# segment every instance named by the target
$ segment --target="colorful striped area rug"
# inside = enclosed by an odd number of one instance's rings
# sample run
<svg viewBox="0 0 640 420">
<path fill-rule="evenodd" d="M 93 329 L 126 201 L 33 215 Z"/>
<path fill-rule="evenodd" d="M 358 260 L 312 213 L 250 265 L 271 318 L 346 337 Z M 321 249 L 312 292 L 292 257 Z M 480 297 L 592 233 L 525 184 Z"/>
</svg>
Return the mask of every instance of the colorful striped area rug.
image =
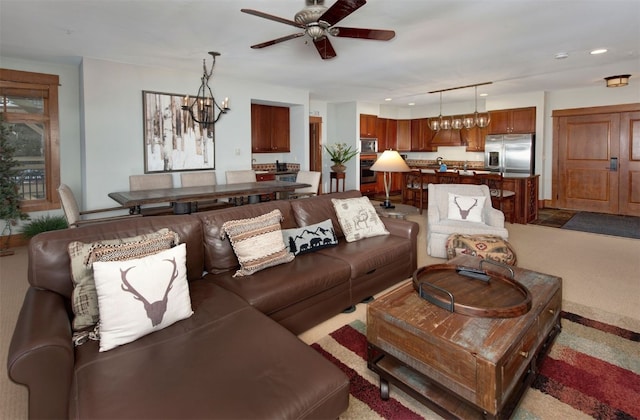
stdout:
<svg viewBox="0 0 640 420">
<path fill-rule="evenodd" d="M 539 374 L 512 415 L 513 419 L 574 419 L 591 417 L 601 419 L 640 419 L 640 334 L 562 311 L 562 329 L 539 368 Z M 378 376 L 366 367 L 366 323 L 356 319 L 315 343 L 311 346 L 346 373 L 351 383 L 349 408 L 340 419 L 437 419 L 441 417 L 391 384 L 391 397 L 386 402 L 380 398 Z"/>
</svg>

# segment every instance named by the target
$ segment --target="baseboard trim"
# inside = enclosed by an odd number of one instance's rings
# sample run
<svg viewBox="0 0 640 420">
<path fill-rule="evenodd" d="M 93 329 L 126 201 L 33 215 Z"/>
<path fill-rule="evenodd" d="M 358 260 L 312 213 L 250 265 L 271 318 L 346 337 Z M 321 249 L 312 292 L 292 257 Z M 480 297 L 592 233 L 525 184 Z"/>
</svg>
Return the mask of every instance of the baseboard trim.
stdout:
<svg viewBox="0 0 640 420">
<path fill-rule="evenodd" d="M 9 248 L 19 247 L 23 246 L 27 246 L 29 242 L 30 241 L 21 234 L 12 234 L 9 239 Z M 0 236 L 0 243 L 4 244 L 6 240 L 6 236 Z"/>
</svg>

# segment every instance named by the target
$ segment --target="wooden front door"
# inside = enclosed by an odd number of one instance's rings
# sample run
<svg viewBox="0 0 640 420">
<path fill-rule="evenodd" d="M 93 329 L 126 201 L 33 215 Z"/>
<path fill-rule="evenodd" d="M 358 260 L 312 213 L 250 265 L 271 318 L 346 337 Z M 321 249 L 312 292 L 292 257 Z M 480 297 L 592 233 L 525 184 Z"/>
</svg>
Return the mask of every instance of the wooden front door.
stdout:
<svg viewBox="0 0 640 420">
<path fill-rule="evenodd" d="M 619 214 L 627 215 L 640 216 L 640 111 L 635 112 L 629 112 L 621 114 L 620 129 L 620 153 L 619 204 Z"/>
<path fill-rule="evenodd" d="M 558 111 L 554 112 L 555 126 L 554 153 L 557 157 L 553 178 L 555 207 L 585 211 L 640 216 L 640 111 L 628 109 L 634 106 L 620 106 Z"/>
</svg>

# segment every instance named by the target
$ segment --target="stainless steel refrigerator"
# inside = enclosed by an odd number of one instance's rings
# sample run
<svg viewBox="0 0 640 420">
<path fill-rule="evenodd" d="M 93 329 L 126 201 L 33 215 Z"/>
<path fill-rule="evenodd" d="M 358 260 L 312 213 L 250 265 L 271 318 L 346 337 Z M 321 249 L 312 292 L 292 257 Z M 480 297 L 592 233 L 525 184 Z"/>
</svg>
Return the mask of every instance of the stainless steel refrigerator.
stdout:
<svg viewBox="0 0 640 420">
<path fill-rule="evenodd" d="M 503 135 L 488 135 L 485 140 L 485 166 L 492 171 L 510 173 L 526 173 L 532 175 L 534 174 L 534 134 L 505 134 Z"/>
</svg>

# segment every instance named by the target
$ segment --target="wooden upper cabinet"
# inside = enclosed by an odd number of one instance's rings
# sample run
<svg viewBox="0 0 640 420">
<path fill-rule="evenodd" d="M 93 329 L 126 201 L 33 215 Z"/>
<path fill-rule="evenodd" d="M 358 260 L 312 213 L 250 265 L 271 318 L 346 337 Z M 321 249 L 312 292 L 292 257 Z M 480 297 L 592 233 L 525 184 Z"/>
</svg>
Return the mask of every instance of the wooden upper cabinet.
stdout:
<svg viewBox="0 0 640 420">
<path fill-rule="evenodd" d="M 475 152 L 484 151 L 485 145 L 485 139 L 488 133 L 488 127 L 482 128 L 474 127 L 470 129 L 462 129 L 460 133 L 463 144 L 466 146 L 466 151 Z"/>
<path fill-rule="evenodd" d="M 389 149 L 397 150 L 397 120 L 393 119 L 377 118 L 377 129 L 376 129 L 378 141 L 378 151 L 382 152 Z"/>
<path fill-rule="evenodd" d="M 488 129 L 488 134 L 524 134 L 535 133 L 536 127 L 536 107 L 528 107 L 526 108 L 521 108 L 501 110 L 491 111 L 490 114 L 491 120 Z"/>
<path fill-rule="evenodd" d="M 252 152 L 259 153 L 290 152 L 290 116 L 288 107 L 270 106 L 266 105 L 252 104 L 251 111 Z"/>
<path fill-rule="evenodd" d="M 396 138 L 397 142 L 397 151 L 411 151 L 411 120 L 397 120 L 397 134 Z"/>
<path fill-rule="evenodd" d="M 365 138 L 377 138 L 377 123 L 378 117 L 375 115 L 364 114 L 360 114 L 360 137 Z"/>
<path fill-rule="evenodd" d="M 420 118 L 411 120 L 411 151 L 431 151 L 432 149 L 431 143 L 433 134 L 429 126 L 427 118 Z"/>
</svg>

